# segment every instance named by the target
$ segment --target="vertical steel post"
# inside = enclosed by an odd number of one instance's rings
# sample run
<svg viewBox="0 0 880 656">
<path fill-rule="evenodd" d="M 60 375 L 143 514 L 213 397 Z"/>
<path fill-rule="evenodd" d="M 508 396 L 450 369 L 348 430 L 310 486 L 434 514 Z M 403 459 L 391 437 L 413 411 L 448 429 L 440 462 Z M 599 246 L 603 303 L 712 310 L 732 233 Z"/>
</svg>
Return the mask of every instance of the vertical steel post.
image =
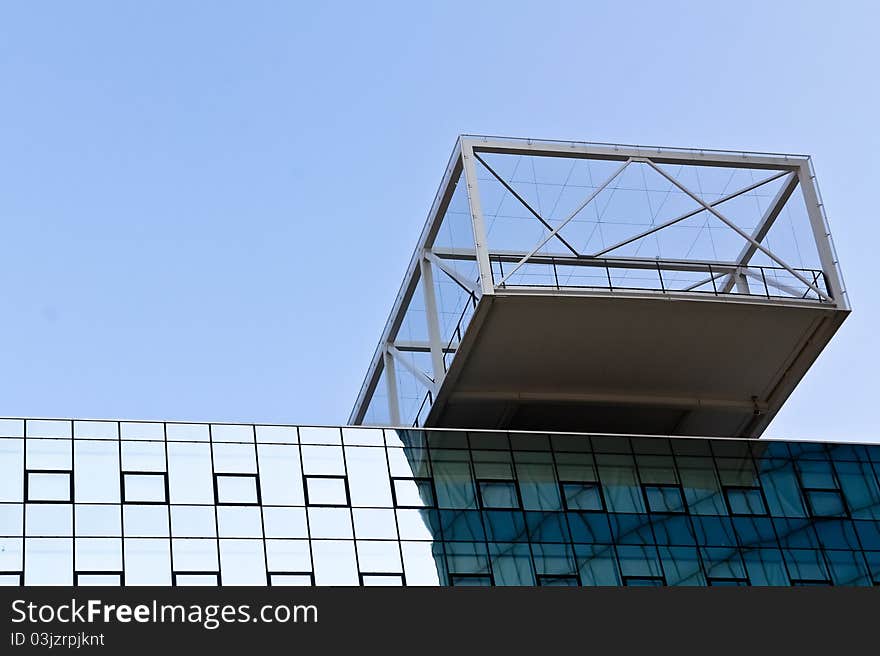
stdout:
<svg viewBox="0 0 880 656">
<path fill-rule="evenodd" d="M 423 256 L 420 260 L 420 270 L 426 313 L 426 317 L 434 383 L 433 393 L 438 390 L 445 372 L 443 360 L 443 352 L 439 319 L 439 314 L 436 300 L 432 264 Z"/>
<path fill-rule="evenodd" d="M 392 355 L 386 350 L 383 355 L 383 360 L 385 372 L 387 396 L 388 400 L 389 420 L 391 425 L 396 427 L 401 425 L 401 420 L 398 389 L 396 377 L 395 363 Z"/>
<path fill-rule="evenodd" d="M 831 242 L 830 230 L 824 216 L 808 159 L 798 167 L 798 177 L 811 226 L 821 265 L 826 277 L 827 292 L 837 306 L 842 309 L 849 309 L 847 300 L 844 296 L 845 292 L 841 275 Z"/>
<path fill-rule="evenodd" d="M 494 286 L 489 255 L 488 239 L 480 199 L 473 147 L 469 141 L 462 140 L 461 147 L 461 155 L 462 159 L 473 229 L 478 268 L 480 274 L 481 290 L 483 295 L 494 293 Z"/>
</svg>

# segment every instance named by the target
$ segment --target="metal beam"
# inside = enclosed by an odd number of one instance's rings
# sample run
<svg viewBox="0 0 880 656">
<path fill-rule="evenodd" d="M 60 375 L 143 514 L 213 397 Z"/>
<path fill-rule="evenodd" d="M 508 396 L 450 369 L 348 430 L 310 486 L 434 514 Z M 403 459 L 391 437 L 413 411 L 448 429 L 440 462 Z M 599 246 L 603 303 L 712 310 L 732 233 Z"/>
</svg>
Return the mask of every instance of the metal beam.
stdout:
<svg viewBox="0 0 880 656">
<path fill-rule="evenodd" d="M 790 172 L 786 181 L 778 191 L 760 220 L 756 229 L 752 234 L 753 243 L 749 243 L 745 245 L 736 259 L 742 266 L 746 266 L 754 255 L 757 250 L 755 243 L 759 243 L 765 239 L 770 229 L 798 185 L 798 179 L 796 174 Z M 722 284 L 721 293 L 728 293 L 734 284 L 733 277 Z"/>
<path fill-rule="evenodd" d="M 837 257 L 832 243 L 830 230 L 823 209 L 809 159 L 802 163 L 797 172 L 821 265 L 826 277 L 826 283 L 830 294 L 839 308 L 845 310 L 849 310 L 849 304 Z"/>
<path fill-rule="evenodd" d="M 761 401 L 757 402 L 751 399 L 736 399 L 689 397 L 625 394 L 611 394 L 603 392 L 561 392 L 525 391 L 517 389 L 504 390 L 496 389 L 481 391 L 456 390 L 450 393 L 449 401 L 491 401 L 581 403 L 611 403 L 643 405 L 653 405 L 687 407 L 703 407 L 753 410 L 756 406 L 763 410 L 767 410 L 767 404 Z"/>
<path fill-rule="evenodd" d="M 478 179 L 476 174 L 474 153 L 470 145 L 462 143 L 461 157 L 466 184 L 470 212 L 471 216 L 477 262 L 480 275 L 480 283 L 482 295 L 494 293 L 494 286 L 492 282 L 491 266 L 488 256 L 489 250 L 488 239 L 479 191 Z"/>
<path fill-rule="evenodd" d="M 521 260 L 512 269 L 498 284 L 501 285 L 552 238 L 563 228 L 618 176 L 629 164 L 633 160 L 627 159 L 610 177 L 591 193 L 583 203 L 579 206 L 561 223 Z"/>
<path fill-rule="evenodd" d="M 401 425 L 401 421 L 399 401 L 399 396 L 397 384 L 395 364 L 391 354 L 386 351 L 383 354 L 383 359 L 385 375 L 389 415 L 389 420 L 393 427 Z"/>
<path fill-rule="evenodd" d="M 783 154 L 675 148 L 633 145 L 523 139 L 468 135 L 461 135 L 462 145 L 472 148 L 477 152 L 487 152 L 517 155 L 538 155 L 554 157 L 567 157 L 621 161 L 631 158 L 650 158 L 657 163 L 685 164 L 733 168 L 791 170 L 797 170 L 800 165 L 808 160 L 807 156 Z"/>
<path fill-rule="evenodd" d="M 425 258 L 435 265 L 461 287 L 467 292 L 477 295 L 480 293 L 480 289 L 474 281 L 469 280 L 454 268 L 445 263 L 441 258 L 437 257 L 433 251 L 427 250 L 424 254 Z M 474 259 L 477 258 L 474 252 Z"/>
<path fill-rule="evenodd" d="M 409 352 L 417 352 L 430 353 L 430 344 L 427 342 L 407 340 L 396 340 L 393 344 L 395 348 L 404 353 Z M 442 350 L 446 353 L 455 353 L 456 347 L 444 346 Z"/>
<path fill-rule="evenodd" d="M 433 272 L 431 263 L 423 257 L 420 261 L 422 284 L 432 366 L 433 382 L 432 390 L 436 392 L 436 388 L 441 382 L 445 370 L 443 356 L 438 307 L 437 306 Z"/>
<path fill-rule="evenodd" d="M 817 287 L 808 281 L 783 260 L 755 240 L 747 233 L 691 191 L 649 159 L 642 160 L 701 205 L 738 234 L 764 253 L 783 268 L 789 271 L 792 275 L 818 294 L 821 299 L 832 300 Z"/>
<path fill-rule="evenodd" d="M 654 258 L 631 257 L 621 258 L 612 257 L 604 258 L 596 258 L 589 256 L 574 257 L 561 255 L 557 256 L 539 254 L 532 256 L 529 261 L 535 264 L 555 264 L 559 266 L 571 266 L 652 269 L 656 270 L 658 263 L 663 270 L 700 271 L 706 271 L 710 268 L 720 270 L 726 269 L 734 269 L 739 265 L 732 261 L 682 260 L 658 260 Z M 464 249 L 444 249 L 436 248 L 433 252 L 438 258 L 457 260 L 473 260 L 474 251 Z M 512 262 L 519 262 L 525 254 L 521 251 L 499 251 L 490 253 L 491 261 Z"/>
</svg>

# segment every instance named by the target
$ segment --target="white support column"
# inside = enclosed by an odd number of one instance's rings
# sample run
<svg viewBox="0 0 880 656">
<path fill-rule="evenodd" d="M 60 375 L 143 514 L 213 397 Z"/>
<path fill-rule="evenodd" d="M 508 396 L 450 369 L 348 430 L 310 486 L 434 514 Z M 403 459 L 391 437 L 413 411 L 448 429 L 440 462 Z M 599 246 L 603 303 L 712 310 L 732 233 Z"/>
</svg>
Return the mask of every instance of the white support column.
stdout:
<svg viewBox="0 0 880 656">
<path fill-rule="evenodd" d="M 727 284 L 731 285 L 735 284 L 738 293 L 747 295 L 750 294 L 750 290 L 747 278 L 744 272 L 739 270 L 732 274 L 732 280 L 724 285 L 724 289 L 728 291 Z"/>
<path fill-rule="evenodd" d="M 494 286 L 489 255 L 488 239 L 480 199 L 473 147 L 469 141 L 462 140 L 461 147 L 461 153 L 473 229 L 478 267 L 480 274 L 481 291 L 483 295 L 494 293 Z"/>
<path fill-rule="evenodd" d="M 386 349 L 383 355 L 383 364 L 385 372 L 386 386 L 388 402 L 389 419 L 391 426 L 401 426 L 401 421 L 399 399 L 394 358 Z"/>
<path fill-rule="evenodd" d="M 435 396 L 445 374 L 441 333 L 432 266 L 423 253 L 420 262 L 420 268 L 425 307 L 434 383 L 432 391 Z"/>
<path fill-rule="evenodd" d="M 798 176 L 820 261 L 825 277 L 829 294 L 840 309 L 849 309 L 838 264 L 831 243 L 830 231 L 827 225 L 820 203 L 809 162 L 805 160 L 798 169 Z"/>
</svg>

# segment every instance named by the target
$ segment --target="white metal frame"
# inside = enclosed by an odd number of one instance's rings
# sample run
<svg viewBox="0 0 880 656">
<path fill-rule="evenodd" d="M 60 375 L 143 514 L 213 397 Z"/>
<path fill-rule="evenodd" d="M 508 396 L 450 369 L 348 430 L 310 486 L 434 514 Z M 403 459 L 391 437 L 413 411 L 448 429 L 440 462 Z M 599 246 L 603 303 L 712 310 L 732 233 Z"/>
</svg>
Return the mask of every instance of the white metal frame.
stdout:
<svg viewBox="0 0 880 656">
<path fill-rule="evenodd" d="M 609 252 L 707 210 L 746 242 L 734 262 L 687 262 L 668 264 L 670 269 L 703 270 L 711 263 L 713 275 L 680 291 L 662 290 L 665 296 L 693 298 L 688 292 L 711 282 L 722 296 L 700 297 L 704 300 L 730 302 L 729 292 L 749 293 L 749 282 L 756 275 L 746 267 L 759 250 L 816 295 L 817 300 L 765 298 L 760 296 L 736 296 L 737 302 L 799 304 L 820 302 L 839 310 L 850 310 L 847 296 L 809 156 L 667 148 L 574 142 L 542 141 L 489 137 L 461 136 L 457 141 L 441 183 L 349 419 L 351 425 L 361 425 L 384 370 L 390 424 L 401 425 L 402 421 L 397 382 L 397 363 L 410 372 L 435 399 L 445 377 L 444 355 L 455 350 L 442 342 L 434 284 L 435 268 L 476 299 L 502 294 L 529 293 L 575 295 L 651 295 L 651 291 L 605 290 L 538 290 L 507 285 L 512 275 L 526 263 L 547 261 L 547 257 L 538 253 L 550 240 L 557 239 L 573 256 L 556 260 L 598 267 L 609 260 L 634 269 L 659 266 L 653 258 L 608 258 Z M 701 206 L 592 254 L 581 254 L 558 233 L 633 162 L 645 163 Z M 480 153 L 495 153 L 609 160 L 622 162 L 612 175 L 590 193 L 577 209 L 554 228 L 487 164 Z M 550 232 L 533 249 L 522 253 L 490 253 L 476 172 L 477 160 Z M 761 243 L 796 188 L 801 187 L 826 286 L 824 290 Z M 773 170 L 768 177 L 708 203 L 657 165 L 675 164 Z M 457 183 L 466 187 L 474 241 L 474 249 L 434 249 L 434 242 Z M 717 208 L 725 202 L 785 176 L 785 180 L 752 235 L 739 228 Z M 423 290 L 429 341 L 424 343 L 398 340 L 398 333 L 420 279 Z M 446 262 L 455 259 L 475 261 L 480 278 L 473 282 Z M 516 264 L 497 283 L 493 278 L 490 254 Z M 403 355 L 407 352 L 430 352 L 431 371 L 422 371 Z M 791 294 L 794 290 L 783 283 L 767 280 L 767 284 Z"/>
</svg>

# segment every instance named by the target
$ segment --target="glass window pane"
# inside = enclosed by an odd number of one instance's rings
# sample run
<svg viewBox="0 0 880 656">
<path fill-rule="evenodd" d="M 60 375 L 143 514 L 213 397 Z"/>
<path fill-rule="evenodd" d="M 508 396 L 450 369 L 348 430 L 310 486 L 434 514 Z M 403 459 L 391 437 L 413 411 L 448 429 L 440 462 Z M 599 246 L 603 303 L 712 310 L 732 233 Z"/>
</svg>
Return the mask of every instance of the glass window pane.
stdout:
<svg viewBox="0 0 880 656">
<path fill-rule="evenodd" d="M 651 485 L 646 485 L 644 489 L 650 512 L 665 513 L 681 513 L 685 512 L 684 502 L 680 490 L 677 486 Z"/>
<path fill-rule="evenodd" d="M 163 442 L 165 438 L 164 428 L 164 424 L 160 422 L 120 422 L 120 435 L 123 440 L 142 440 Z"/>
<path fill-rule="evenodd" d="M 255 437 L 254 426 L 250 425 L 224 424 L 213 424 L 210 426 L 211 438 L 214 443 L 240 443 L 244 446 L 248 443 L 254 442 Z"/>
<path fill-rule="evenodd" d="M 163 537 L 169 535 L 169 522 L 168 507 L 164 505 L 138 505 L 128 504 L 123 507 L 123 527 L 125 537 Z"/>
<path fill-rule="evenodd" d="M 307 503 L 310 505 L 325 506 L 348 506 L 349 502 L 347 482 L 344 476 L 333 477 L 329 476 L 318 477 L 314 476 L 306 476 Z"/>
<path fill-rule="evenodd" d="M 305 509 L 288 507 L 267 507 L 262 508 L 263 514 L 265 531 L 268 538 L 308 538 L 308 531 Z"/>
<path fill-rule="evenodd" d="M 122 586 L 122 576 L 118 573 L 97 574 L 77 573 L 76 576 L 75 585 L 84 587 L 89 586 Z"/>
<path fill-rule="evenodd" d="M 85 572 L 94 572 L 105 571 L 122 572 L 122 538 L 84 538 L 78 537 L 75 541 L 75 559 L 77 570 Z"/>
<path fill-rule="evenodd" d="M 562 495 L 566 509 L 571 510 L 594 511 L 602 511 L 604 507 L 601 489 L 598 483 L 574 482 L 563 482 L 561 485 L 562 491 Z"/>
<path fill-rule="evenodd" d="M 27 439 L 26 444 L 26 461 L 28 470 L 56 470 L 69 471 L 72 467 L 72 441 L 60 439 Z"/>
<path fill-rule="evenodd" d="M 212 446 L 214 469 L 215 473 L 252 474 L 257 474 L 256 452 L 253 444 L 215 443 Z"/>
<path fill-rule="evenodd" d="M 166 433 L 168 441 L 199 442 L 209 442 L 211 437 L 208 424 L 190 424 L 166 423 Z"/>
<path fill-rule="evenodd" d="M 312 572 L 312 565 L 310 545 L 308 540 L 273 540 L 266 540 L 266 555 L 270 572 L 277 573 L 293 573 L 300 574 Z M 323 543 L 315 542 L 313 544 L 316 551 L 320 549 Z"/>
<path fill-rule="evenodd" d="M 211 463 L 211 448 L 209 444 L 191 443 L 168 443 L 168 475 L 170 502 L 174 504 L 185 504 L 214 503 L 213 477 Z"/>
<path fill-rule="evenodd" d="M 260 444 L 257 448 L 259 456 L 260 484 L 262 503 L 269 505 L 305 505 L 302 471 L 300 463 L 299 447 L 294 445 L 273 445 Z"/>
<path fill-rule="evenodd" d="M 123 471 L 142 472 L 166 472 L 166 455 L 164 443 L 138 442 L 125 442 L 121 444 L 122 466 Z"/>
<path fill-rule="evenodd" d="M 104 442 L 92 440 L 78 440 L 74 446 L 74 490 L 76 502 L 105 502 L 120 503 L 120 469 L 118 444 L 114 442 Z"/>
<path fill-rule="evenodd" d="M 536 586 L 529 545 L 523 544 L 489 543 L 489 550 L 494 584 L 500 586 Z"/>
<path fill-rule="evenodd" d="M 121 536 L 121 507 L 110 505 L 86 505 L 77 504 L 75 508 L 76 536 L 94 537 L 105 536 Z"/>
<path fill-rule="evenodd" d="M 477 507 L 474 483 L 471 473 L 469 458 L 466 451 L 438 450 L 431 453 L 435 487 L 438 505 L 442 508 L 472 509 Z"/>
<path fill-rule="evenodd" d="M 0 537 L 17 537 L 23 535 L 23 504 L 0 504 Z"/>
<path fill-rule="evenodd" d="M 71 536 L 73 532 L 73 506 L 69 504 L 55 504 L 42 503 L 38 504 L 25 504 L 25 534 L 29 536 L 41 537 L 60 536 Z"/>
<path fill-rule="evenodd" d="M 357 540 L 356 545 L 359 567 L 362 573 L 380 574 L 399 573 L 403 571 L 402 567 L 400 549 L 397 541 Z"/>
<path fill-rule="evenodd" d="M 278 574 L 274 573 L 270 575 L 270 586 L 310 586 L 314 585 L 311 574 Z"/>
<path fill-rule="evenodd" d="M 74 421 L 74 437 L 78 439 L 86 439 L 91 438 L 116 441 L 119 436 L 118 423 L 111 421 Z"/>
<path fill-rule="evenodd" d="M 792 464 L 785 460 L 762 460 L 760 477 L 770 514 L 774 516 L 795 517 L 805 517 L 806 513 L 799 486 Z"/>
<path fill-rule="evenodd" d="M 217 504 L 259 504 L 259 491 L 256 475 L 246 475 L 216 474 Z"/>
<path fill-rule="evenodd" d="M 217 508 L 218 531 L 221 538 L 263 538 L 261 509 L 254 506 L 230 506 Z"/>
<path fill-rule="evenodd" d="M 308 512 L 309 526 L 312 539 L 352 538 L 352 521 L 350 508 L 309 507 Z"/>
<path fill-rule="evenodd" d="M 435 507 L 436 503 L 434 498 L 432 481 L 429 479 L 393 479 L 393 488 L 395 503 L 397 507 L 405 508 L 428 507 Z"/>
<path fill-rule="evenodd" d="M 515 482 L 511 481 L 493 481 L 481 480 L 477 482 L 480 492 L 481 504 L 483 508 L 517 508 L 520 506 Z"/>
<path fill-rule="evenodd" d="M 322 446 L 304 445 L 301 447 L 303 463 L 303 472 L 307 475 L 327 475 L 344 476 L 346 473 L 342 447 L 338 446 Z"/>
<path fill-rule="evenodd" d="M 767 511 L 759 488 L 737 488 L 727 487 L 725 491 L 731 514 L 738 515 L 766 515 Z"/>
<path fill-rule="evenodd" d="M 138 585 L 153 586 L 158 585 L 167 586 L 172 584 L 169 539 L 124 538 L 125 585 Z"/>
<path fill-rule="evenodd" d="M 638 513 L 645 512 L 644 504 L 640 485 L 636 479 L 635 464 L 631 456 L 599 454 L 597 460 L 605 501 L 610 512 L 631 513 Z"/>
<path fill-rule="evenodd" d="M 38 585 L 73 585 L 73 538 L 26 538 L 25 543 L 25 561 L 24 582 L 25 586 Z"/>
<path fill-rule="evenodd" d="M 562 505 L 559 487 L 552 462 L 540 462 L 545 457 L 550 460 L 550 455 L 541 453 L 533 454 L 518 454 L 516 454 L 516 472 L 524 510 L 562 510 Z M 531 463 L 527 460 L 536 460 Z"/>
<path fill-rule="evenodd" d="M 265 586 L 267 582 L 265 562 L 266 557 L 262 540 L 250 539 L 223 539 L 219 540 L 221 572 L 223 585 L 250 585 Z"/>
<path fill-rule="evenodd" d="M 44 420 L 30 419 L 26 421 L 27 438 L 71 438 L 72 422 L 64 420 Z"/>
<path fill-rule="evenodd" d="M 198 586 L 205 586 L 210 587 L 219 585 L 219 575 L 214 573 L 174 573 L 174 586 L 181 586 L 189 587 Z"/>
<path fill-rule="evenodd" d="M 24 479 L 24 440 L 1 438 L 0 443 L 0 501 L 17 502 L 23 501 Z"/>
<path fill-rule="evenodd" d="M 171 516 L 172 534 L 177 537 L 216 537 L 216 521 L 215 517 L 216 509 L 212 506 L 185 506 L 175 505 L 170 508 Z"/>
<path fill-rule="evenodd" d="M 354 542 L 349 540 L 325 540 L 313 543 L 314 572 L 316 585 L 323 586 L 356 586 L 360 584 Z"/>
<path fill-rule="evenodd" d="M 27 500 L 35 502 L 56 501 L 71 502 L 71 476 L 69 472 L 27 472 Z"/>
<path fill-rule="evenodd" d="M 366 507 L 392 507 L 392 502 L 390 477 L 384 448 L 366 447 L 345 447 L 345 454 L 349 489 L 353 506 Z"/>
<path fill-rule="evenodd" d="M 166 490 L 167 481 L 164 474 L 134 474 L 126 473 L 123 477 L 123 500 L 127 503 L 167 503 Z"/>
<path fill-rule="evenodd" d="M 442 545 L 438 543 L 426 542 L 402 542 L 401 546 L 407 586 L 440 586 L 440 573 L 443 569 L 443 562 Z"/>
<path fill-rule="evenodd" d="M 809 490 L 805 492 L 812 515 L 822 517 L 834 517 L 847 516 L 846 507 L 841 493 L 836 490 Z"/>
<path fill-rule="evenodd" d="M 364 539 L 387 539 L 396 540 L 398 536 L 394 509 L 377 509 L 357 508 L 352 511 L 356 537 Z"/>
</svg>

